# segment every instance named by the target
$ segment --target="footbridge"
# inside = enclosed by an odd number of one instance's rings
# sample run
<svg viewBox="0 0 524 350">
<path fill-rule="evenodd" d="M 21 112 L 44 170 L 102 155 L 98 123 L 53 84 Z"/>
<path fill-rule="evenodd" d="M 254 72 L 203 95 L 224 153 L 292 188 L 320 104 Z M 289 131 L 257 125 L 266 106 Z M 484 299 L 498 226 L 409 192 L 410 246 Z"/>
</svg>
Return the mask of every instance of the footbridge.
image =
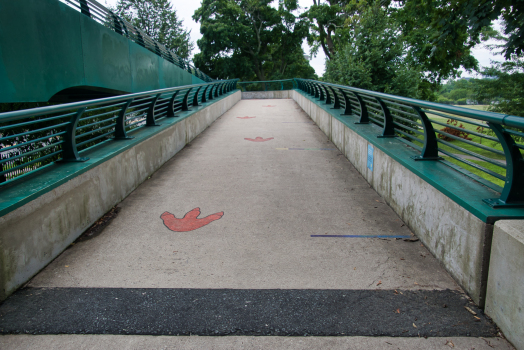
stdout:
<svg viewBox="0 0 524 350">
<path fill-rule="evenodd" d="M 293 348 L 512 349 L 502 334 L 519 349 L 524 349 L 523 316 L 524 227 L 522 155 L 523 122 L 517 117 L 448 106 L 311 80 L 293 79 L 284 81 L 243 84 L 233 80 L 187 85 L 120 96 L 0 114 L 0 128 L 3 153 L 0 192 L 0 281 L 1 285 L 0 328 L 2 348 L 61 347 L 94 348 L 118 347 L 235 348 Z M 465 139 L 452 130 L 467 131 Z"/>
<path fill-rule="evenodd" d="M 18 0 L 14 1 L 3 1 L 0 5 L 0 103 L 27 102 L 67 102 L 99 98 L 207 82 L 213 80 L 140 30 L 94 0 Z"/>
</svg>

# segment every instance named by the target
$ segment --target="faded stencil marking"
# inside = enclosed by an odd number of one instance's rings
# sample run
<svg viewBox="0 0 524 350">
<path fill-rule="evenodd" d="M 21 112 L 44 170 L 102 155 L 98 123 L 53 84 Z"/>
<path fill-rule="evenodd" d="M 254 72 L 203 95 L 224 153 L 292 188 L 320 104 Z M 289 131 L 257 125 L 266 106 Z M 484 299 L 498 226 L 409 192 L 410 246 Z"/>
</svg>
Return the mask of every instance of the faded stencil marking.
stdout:
<svg viewBox="0 0 524 350">
<path fill-rule="evenodd" d="M 256 118 L 256 116 L 251 117 L 247 116 L 243 117 L 236 117 L 239 119 L 249 119 Z"/>
<path fill-rule="evenodd" d="M 164 225 L 172 231 L 177 232 L 186 232 L 194 230 L 202 227 L 212 222 L 221 218 L 224 214 L 224 212 L 219 212 L 200 219 L 196 218 L 201 214 L 200 209 L 201 208 L 197 207 L 186 213 L 182 219 L 178 219 L 172 214 L 168 212 L 164 212 L 160 217 L 163 221 Z"/>
<path fill-rule="evenodd" d="M 256 139 L 246 138 L 244 139 L 246 140 L 254 142 L 263 142 L 268 141 L 274 139 L 273 137 L 264 139 L 265 138 L 259 137 L 254 138 Z"/>
</svg>

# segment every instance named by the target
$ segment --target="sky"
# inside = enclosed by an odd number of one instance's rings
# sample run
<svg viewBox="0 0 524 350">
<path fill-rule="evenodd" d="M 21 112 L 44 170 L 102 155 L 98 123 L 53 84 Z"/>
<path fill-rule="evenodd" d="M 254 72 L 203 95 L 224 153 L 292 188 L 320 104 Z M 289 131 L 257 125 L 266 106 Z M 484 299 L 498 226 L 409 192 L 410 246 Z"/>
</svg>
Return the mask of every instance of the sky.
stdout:
<svg viewBox="0 0 524 350">
<path fill-rule="evenodd" d="M 196 41 L 202 37 L 200 33 L 200 24 L 193 21 L 192 17 L 196 9 L 200 7 L 200 1 L 190 0 L 183 1 L 177 0 L 170 0 L 173 6 L 176 10 L 178 18 L 183 20 L 184 26 L 191 31 L 191 37 L 196 46 L 193 54 L 200 52 L 196 44 Z M 503 61 L 503 56 L 499 55 L 494 55 L 485 47 L 485 44 L 477 45 L 472 51 L 481 66 L 490 66 L 490 60 Z M 311 65 L 315 70 L 318 76 L 322 76 L 325 69 L 325 56 L 321 48 L 318 55 L 312 58 L 310 62 Z M 299 5 L 303 8 L 302 11 L 313 4 L 313 0 L 298 0 Z M 118 0 L 99 0 L 100 2 L 110 6 L 115 6 Z M 309 54 L 309 47 L 305 40 L 302 46 L 306 54 Z M 477 75 L 473 73 L 463 72 L 462 77 L 473 77 Z M 488 40 L 487 44 L 492 44 L 492 42 Z"/>
</svg>

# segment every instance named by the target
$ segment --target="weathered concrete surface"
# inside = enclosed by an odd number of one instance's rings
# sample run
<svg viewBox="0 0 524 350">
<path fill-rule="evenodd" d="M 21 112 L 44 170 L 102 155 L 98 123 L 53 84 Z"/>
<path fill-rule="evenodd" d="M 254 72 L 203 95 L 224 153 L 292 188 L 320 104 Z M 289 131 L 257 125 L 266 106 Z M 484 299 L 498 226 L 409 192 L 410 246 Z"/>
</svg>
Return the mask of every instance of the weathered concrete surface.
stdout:
<svg viewBox="0 0 524 350">
<path fill-rule="evenodd" d="M 279 91 L 252 91 L 242 92 L 242 100 L 249 99 L 287 99 L 291 98 L 291 95 L 292 91 L 290 90 L 283 90 Z"/>
<path fill-rule="evenodd" d="M 241 99 L 239 91 L 198 112 L 148 139 L 134 147 L 129 149 L 21 207 L 0 218 L 0 300 L 4 299 L 56 257 L 86 229 L 111 208 L 123 199 L 197 135 L 207 127 L 216 119 Z"/>
<path fill-rule="evenodd" d="M 293 100 L 242 100 L 160 168 L 119 204 L 121 212 L 100 234 L 78 242 L 65 251 L 30 282 L 28 287 L 75 288 L 123 288 L 127 294 L 129 288 L 233 289 L 318 290 L 365 290 L 365 294 L 381 293 L 395 295 L 405 290 L 418 295 L 420 290 L 444 293 L 449 289 L 462 293 L 461 289 L 420 242 L 391 238 L 395 236 L 410 236 L 410 230 L 327 138 Z M 17 335 L 0 337 L 2 348 L 46 347 L 63 348 L 183 348 L 189 349 L 272 348 L 295 348 L 446 349 L 492 349 L 486 342 L 507 350 L 509 345 L 501 339 L 462 338 L 276 337 L 232 337 L 52 336 L 35 337 Z M 224 216 L 196 230 L 185 232 L 173 232 L 165 226 L 160 216 L 167 211 L 179 218 L 199 206 L 203 216 L 224 211 Z M 327 235 L 382 235 L 382 238 L 347 237 L 327 237 Z M 121 299 L 103 298 L 115 308 Z M 398 315 L 391 304 L 382 311 Z M 479 323 L 461 306 L 470 318 L 471 328 Z M 245 308 L 248 302 L 241 298 L 238 308 Z M 419 320 L 414 318 L 409 324 L 411 331 L 419 329 L 411 325 Z M 156 156 L 143 149 L 144 158 Z M 332 123 L 333 135 L 337 134 L 337 123 Z M 258 137 L 268 140 L 264 142 L 251 142 Z M 333 136 L 337 143 L 346 138 Z M 87 308 L 92 304 L 86 303 L 80 307 Z M 341 303 L 345 308 L 354 305 Z"/>
<path fill-rule="evenodd" d="M 317 238 L 310 235 L 410 235 L 410 231 L 336 148 L 292 100 L 251 100 L 239 102 L 141 185 L 120 204 L 121 212 L 99 237 L 77 244 L 66 251 L 30 282 L 31 287 L 119 287 L 307 289 L 458 289 L 457 285 L 422 245 L 398 239 L 338 238 Z M 180 218 L 195 207 L 201 207 L 202 217 L 218 212 L 225 212 L 220 220 L 192 232 L 172 232 L 165 227 L 159 215 L 167 211 Z M 244 138 L 274 138 L 265 142 L 250 142 Z"/>
<path fill-rule="evenodd" d="M 293 97 L 302 108 L 364 177 L 383 199 L 405 222 L 477 303 L 483 305 L 485 300 L 486 266 L 487 255 L 486 247 L 489 243 L 492 226 L 484 223 L 429 184 L 375 147 L 373 170 L 368 169 L 367 162 L 369 141 L 344 125 L 298 91 L 293 91 Z"/>
<path fill-rule="evenodd" d="M 5 350 L 19 350 L 40 348 L 45 349 L 107 349 L 111 348 L 126 349 L 170 349 L 193 350 L 201 349 L 218 350 L 243 349 L 247 350 L 266 349 L 310 350 L 323 349 L 343 350 L 356 349 L 366 349 L 417 350 L 421 349 L 432 350 L 475 350 L 511 350 L 512 348 L 508 343 L 500 338 L 480 338 L 458 337 L 434 338 L 366 337 L 267 337 L 253 336 L 209 337 L 189 336 L 181 337 L 159 336 L 84 335 L 45 335 L 41 336 L 23 335 L 8 335 L 0 337 L 0 347 Z"/>
<path fill-rule="evenodd" d="M 499 326 L 510 341 L 519 349 L 524 349 L 524 220 L 511 220 L 509 221 L 499 221 L 495 224 L 490 262 L 487 293 L 486 312 Z"/>
</svg>

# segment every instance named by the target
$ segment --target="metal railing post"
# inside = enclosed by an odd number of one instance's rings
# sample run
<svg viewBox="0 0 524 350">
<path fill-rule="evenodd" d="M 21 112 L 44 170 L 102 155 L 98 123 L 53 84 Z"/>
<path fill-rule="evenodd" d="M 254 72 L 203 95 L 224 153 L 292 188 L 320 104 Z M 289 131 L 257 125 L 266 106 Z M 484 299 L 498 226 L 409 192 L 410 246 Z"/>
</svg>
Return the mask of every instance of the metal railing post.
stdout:
<svg viewBox="0 0 524 350">
<path fill-rule="evenodd" d="M 166 117 L 177 117 L 174 112 L 174 103 L 175 99 L 179 92 L 179 90 L 176 90 L 173 95 L 170 99 L 170 101 L 168 105 L 167 113 Z"/>
<path fill-rule="evenodd" d="M 377 97 L 374 97 L 380 105 L 384 115 L 384 126 L 383 131 L 381 135 L 377 135 L 377 137 L 382 138 L 396 137 L 395 136 L 394 125 L 392 116 L 389 109 L 382 99 Z"/>
<path fill-rule="evenodd" d="M 510 134 L 506 133 L 503 127 L 499 124 L 488 122 L 488 126 L 492 129 L 499 140 L 504 151 L 506 162 L 506 181 L 502 192 L 500 198 L 488 199 L 482 200 L 493 208 L 502 207 L 524 207 L 524 160 L 519 148 L 513 139 Z"/>
<path fill-rule="evenodd" d="M 124 35 L 123 32 L 122 26 L 119 19 L 114 13 L 110 12 L 113 19 L 113 25 L 116 33 L 123 36 Z"/>
<path fill-rule="evenodd" d="M 319 84 L 318 83 L 318 88 L 320 93 L 320 97 L 319 101 L 323 101 L 325 99 L 324 96 L 324 92 L 321 85 Z"/>
<path fill-rule="evenodd" d="M 360 106 L 361 111 L 360 120 L 354 124 L 369 124 L 370 122 L 366 104 L 365 103 L 365 102 L 361 97 L 360 95 L 352 91 L 353 95 L 354 94 L 358 101 Z"/>
<path fill-rule="evenodd" d="M 156 103 L 158 100 L 161 94 L 157 94 L 152 100 L 149 107 L 146 118 L 146 126 L 158 126 L 161 124 L 157 124 L 155 120 L 155 110 Z"/>
<path fill-rule="evenodd" d="M 327 86 L 323 85 L 326 95 L 326 103 L 324 104 L 329 105 L 333 102 L 331 102 L 331 97 L 328 90 Z"/>
<path fill-rule="evenodd" d="M 209 85 L 207 85 L 204 90 L 202 95 L 201 102 L 202 103 L 206 103 L 207 101 L 206 96 L 207 90 L 209 87 Z"/>
<path fill-rule="evenodd" d="M 344 113 L 341 114 L 343 115 L 352 115 L 352 109 L 350 100 L 346 94 L 346 92 L 342 89 L 339 88 L 339 90 L 342 94 L 344 98 L 345 102 L 345 109 Z"/>
<path fill-rule="evenodd" d="M 416 161 L 431 160 L 442 160 L 443 158 L 438 156 L 438 143 L 433 126 L 431 122 L 424 111 L 420 108 L 416 106 L 411 106 L 419 116 L 422 122 L 424 130 L 424 144 L 423 149 L 420 156 L 416 156 L 410 157 Z"/>
<path fill-rule="evenodd" d="M 198 94 L 202 87 L 203 86 L 200 86 L 195 93 L 194 96 L 192 105 L 194 106 L 198 106 L 199 105 L 198 102 Z"/>
<path fill-rule="evenodd" d="M 136 26 L 134 26 L 135 31 L 137 36 L 137 43 L 141 46 L 145 48 L 146 48 L 145 43 L 142 36 L 140 32 Z"/>
<path fill-rule="evenodd" d="M 128 136 L 125 129 L 125 116 L 127 111 L 134 100 L 135 99 L 129 99 L 124 105 L 120 111 L 117 120 L 116 118 L 115 129 L 115 139 L 132 139 L 133 137 Z"/>
<path fill-rule="evenodd" d="M 82 14 L 87 16 L 91 18 L 93 18 L 92 17 L 90 13 L 89 4 L 88 6 L 87 0 L 79 0 L 81 11 Z"/>
<path fill-rule="evenodd" d="M 334 103 L 334 107 L 331 109 L 340 109 L 340 102 L 339 97 L 334 88 L 332 87 L 330 87 L 331 90 L 333 94 L 335 102 Z"/>
<path fill-rule="evenodd" d="M 190 93 L 193 88 L 190 88 L 187 92 L 185 96 L 184 97 L 182 105 L 182 111 L 187 111 L 189 110 L 188 103 L 188 98 Z"/>
<path fill-rule="evenodd" d="M 211 85 L 210 92 L 209 90 L 208 100 L 213 100 L 213 89 L 215 88 L 216 84 L 212 84 L 214 85 Z"/>
<path fill-rule="evenodd" d="M 86 106 L 78 110 L 76 114 L 72 116 L 64 134 L 63 138 L 64 142 L 62 148 L 62 158 L 59 162 L 83 162 L 88 160 L 89 158 L 79 156 L 76 144 L 76 131 L 79 120 L 83 114 L 86 110 Z"/>
</svg>

